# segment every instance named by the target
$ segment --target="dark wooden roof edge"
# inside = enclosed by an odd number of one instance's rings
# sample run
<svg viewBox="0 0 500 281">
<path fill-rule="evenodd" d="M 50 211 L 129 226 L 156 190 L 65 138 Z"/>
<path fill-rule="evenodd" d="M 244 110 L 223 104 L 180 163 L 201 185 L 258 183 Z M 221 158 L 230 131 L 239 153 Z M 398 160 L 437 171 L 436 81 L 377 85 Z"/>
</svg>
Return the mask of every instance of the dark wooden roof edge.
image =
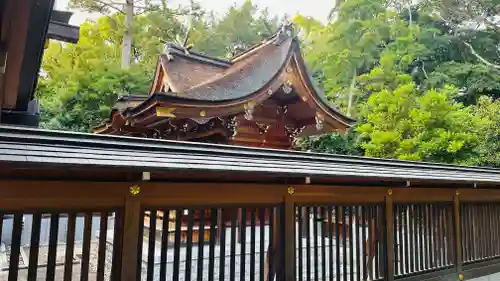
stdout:
<svg viewBox="0 0 500 281">
<path fill-rule="evenodd" d="M 231 61 L 235 61 L 246 55 L 251 52 L 263 45 L 275 39 L 283 32 L 290 31 L 291 36 L 293 33 L 293 26 L 292 22 L 287 24 L 283 24 L 276 32 L 260 42 L 260 43 L 255 44 L 246 50 L 235 55 L 229 60 Z"/>
<path fill-rule="evenodd" d="M 0 126 L 0 158 L 1 162 L 52 165 L 91 165 L 97 167 L 115 167 L 139 169 L 144 171 L 171 170 L 231 171 L 320 176 L 341 176 L 391 178 L 410 180 L 437 180 L 473 183 L 500 183 L 500 169 L 477 167 L 470 167 L 441 164 L 337 155 L 255 148 L 239 147 L 209 144 L 181 142 L 118 136 L 52 131 L 5 126 Z"/>
<path fill-rule="evenodd" d="M 73 13 L 68 12 L 53 10 L 54 0 L 48 0 L 46 1 L 33 1 L 30 8 L 30 15 L 28 21 L 28 27 L 19 77 L 19 86 L 17 92 L 16 105 L 13 110 L 2 110 L 3 122 L 10 124 L 16 124 L 30 126 L 38 126 L 39 120 L 38 108 L 32 107 L 35 97 L 35 92 L 38 80 L 39 72 L 41 66 L 45 43 L 46 39 L 53 39 L 76 43 L 79 37 L 79 27 L 68 25 L 69 19 Z"/>
<path fill-rule="evenodd" d="M 76 26 L 70 25 L 66 23 L 54 21 L 50 21 L 47 33 L 47 38 L 70 43 L 76 44 L 79 39 L 79 35 L 80 27 Z"/>
<path fill-rule="evenodd" d="M 24 51 L 24 55 L 22 61 L 16 105 L 16 110 L 21 111 L 26 111 L 28 108 L 28 102 L 34 98 L 36 86 L 38 81 L 38 73 L 41 65 L 46 35 L 48 30 L 51 17 L 53 10 L 54 0 L 49 1 L 33 2 L 31 7 Z"/>
<path fill-rule="evenodd" d="M 117 101 L 143 101 L 147 99 L 148 95 L 129 94 L 123 94 L 118 96 Z"/>
<path fill-rule="evenodd" d="M 262 41 L 258 43 L 253 45 L 249 48 L 244 51 L 239 53 L 235 55 L 229 59 L 218 58 L 211 56 L 205 54 L 197 51 L 189 50 L 177 44 L 170 42 L 166 43 L 166 50 L 170 53 L 190 59 L 196 60 L 200 62 L 208 63 L 223 67 L 230 67 L 234 61 L 249 53 L 253 51 L 257 48 L 265 44 L 274 39 L 285 29 L 293 29 L 293 24 L 287 24 L 282 26 L 279 30 Z"/>
</svg>

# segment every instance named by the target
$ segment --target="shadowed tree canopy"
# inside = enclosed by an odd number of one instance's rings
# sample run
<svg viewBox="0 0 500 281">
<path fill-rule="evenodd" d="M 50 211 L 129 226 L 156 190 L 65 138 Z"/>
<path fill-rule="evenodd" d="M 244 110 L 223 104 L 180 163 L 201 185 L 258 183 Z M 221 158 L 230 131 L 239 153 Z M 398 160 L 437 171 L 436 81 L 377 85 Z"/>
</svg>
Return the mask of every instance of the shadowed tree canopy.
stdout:
<svg viewBox="0 0 500 281">
<path fill-rule="evenodd" d="M 358 119 L 355 136 L 349 136 L 347 144 L 353 149 L 345 149 L 344 142 L 347 138 L 334 135 L 314 138 L 299 143 L 302 149 L 338 153 L 356 154 L 360 143 L 365 155 L 369 156 L 465 164 L 499 166 L 497 139 L 492 136 L 498 133 L 493 128 L 497 128 L 500 112 L 497 106 L 500 92 L 499 51 L 500 41 L 498 25 L 498 2 L 485 0 L 465 1 L 432 0 L 426 1 L 388 1 L 346 0 L 338 2 L 331 14 L 332 21 L 325 25 L 299 15 L 293 20 L 299 28 L 307 60 L 314 73 L 314 77 L 322 86 L 330 99 L 345 112 Z"/>
</svg>

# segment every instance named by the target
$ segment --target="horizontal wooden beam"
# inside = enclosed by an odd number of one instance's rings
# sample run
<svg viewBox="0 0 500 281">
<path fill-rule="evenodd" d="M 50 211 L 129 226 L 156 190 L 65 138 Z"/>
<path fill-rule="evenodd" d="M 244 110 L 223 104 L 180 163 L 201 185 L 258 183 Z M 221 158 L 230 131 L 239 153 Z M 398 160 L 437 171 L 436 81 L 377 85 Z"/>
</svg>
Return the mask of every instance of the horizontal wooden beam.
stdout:
<svg viewBox="0 0 500 281">
<path fill-rule="evenodd" d="M 77 43 L 79 39 L 79 33 L 80 29 L 78 26 L 68 25 L 70 24 L 55 21 L 51 21 L 49 25 L 47 34 L 47 38 L 65 42 L 73 43 Z"/>
</svg>

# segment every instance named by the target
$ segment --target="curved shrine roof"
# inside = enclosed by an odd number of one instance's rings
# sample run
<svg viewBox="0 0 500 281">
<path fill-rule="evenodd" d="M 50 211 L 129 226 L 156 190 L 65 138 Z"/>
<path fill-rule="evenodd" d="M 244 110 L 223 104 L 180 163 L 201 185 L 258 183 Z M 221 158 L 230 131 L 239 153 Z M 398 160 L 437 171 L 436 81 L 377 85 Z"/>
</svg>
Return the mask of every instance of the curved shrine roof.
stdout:
<svg viewBox="0 0 500 281">
<path fill-rule="evenodd" d="M 233 106 L 232 114 L 237 106 L 242 112 L 242 105 L 252 101 L 258 104 L 269 98 L 285 84 L 293 80 L 293 86 L 302 89 L 297 91 L 304 102 L 308 101 L 310 106 L 319 110 L 319 115 L 332 119 L 336 126 L 347 128 L 353 124 L 354 120 L 340 113 L 327 99 L 322 90 L 316 87 L 307 70 L 301 54 L 298 39 L 292 35 L 291 26 L 284 26 L 281 30 L 261 43 L 238 55 L 228 60 L 214 58 L 200 53 L 194 52 L 173 44 L 167 44 L 165 53 L 160 56 L 156 69 L 154 80 L 148 96 L 129 95 L 120 97 L 116 104 L 114 113 L 107 124 L 113 123 L 113 117 L 118 113 L 125 119 L 130 116 L 134 116 L 157 105 L 175 107 L 179 117 L 189 117 L 181 113 L 183 108 L 213 108 L 207 111 L 207 117 L 223 114 L 224 110 Z M 102 132 L 106 124 L 97 128 L 95 132 Z M 218 106 L 220 110 L 213 110 L 214 106 Z M 299 78 L 290 79 L 292 75 Z"/>
</svg>

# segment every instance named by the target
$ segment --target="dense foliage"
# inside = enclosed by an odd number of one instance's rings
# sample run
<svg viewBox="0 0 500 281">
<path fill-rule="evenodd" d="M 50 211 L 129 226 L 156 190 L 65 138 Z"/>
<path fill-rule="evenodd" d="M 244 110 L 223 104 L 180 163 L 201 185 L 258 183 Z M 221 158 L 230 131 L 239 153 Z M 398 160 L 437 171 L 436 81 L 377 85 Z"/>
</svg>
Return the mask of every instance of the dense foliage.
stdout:
<svg viewBox="0 0 500 281">
<path fill-rule="evenodd" d="M 497 9 L 492 9 L 493 0 L 458 1 L 440 0 L 404 1 L 372 0 L 339 0 L 331 12 L 331 21 L 325 24 L 315 19 L 298 15 L 293 20 L 299 32 L 304 54 L 315 79 L 323 88 L 329 99 L 345 113 L 358 120 L 357 125 L 346 135 L 332 134 L 301 139 L 297 143 L 300 148 L 309 151 L 401 159 L 500 167 L 500 23 Z M 149 86 L 157 57 L 166 41 L 183 41 L 188 33 L 186 44 L 196 50 L 219 57 L 228 57 L 262 40 L 278 27 L 281 20 L 247 2 L 239 6 L 230 7 L 225 16 L 218 18 L 193 3 L 188 8 L 170 9 L 165 6 L 152 4 L 134 15 L 130 32 L 132 40 L 132 59 L 129 69 L 123 69 L 121 61 L 123 51 L 124 15 L 120 11 L 105 10 L 99 20 L 82 24 L 79 44 L 74 45 L 51 43 L 45 54 L 38 95 L 42 103 L 43 127 L 68 130 L 87 131 L 108 116 L 117 95 L 124 93 L 145 94 Z M 71 0 L 83 8 L 96 10 L 103 7 L 93 5 L 93 0 Z M 189 17 L 188 29 L 185 21 Z"/>
<path fill-rule="evenodd" d="M 456 6 L 456 1 L 438 0 L 419 1 L 417 5 L 409 6 L 398 1 L 370 0 L 347 0 L 339 2 L 332 12 L 332 21 L 325 25 L 300 16 L 295 19 L 295 23 L 303 28 L 302 36 L 307 58 L 330 100 L 359 121 L 354 129 L 356 136 L 347 138 L 339 136 L 306 138 L 299 143 L 303 149 L 308 150 L 346 154 L 356 154 L 360 147 L 366 156 L 475 165 L 486 165 L 500 167 L 499 129 L 500 125 L 500 65 L 500 29 L 491 6 L 493 1 L 484 0 L 468 1 Z M 464 12 L 466 8 L 474 10 L 475 17 Z"/>
</svg>

